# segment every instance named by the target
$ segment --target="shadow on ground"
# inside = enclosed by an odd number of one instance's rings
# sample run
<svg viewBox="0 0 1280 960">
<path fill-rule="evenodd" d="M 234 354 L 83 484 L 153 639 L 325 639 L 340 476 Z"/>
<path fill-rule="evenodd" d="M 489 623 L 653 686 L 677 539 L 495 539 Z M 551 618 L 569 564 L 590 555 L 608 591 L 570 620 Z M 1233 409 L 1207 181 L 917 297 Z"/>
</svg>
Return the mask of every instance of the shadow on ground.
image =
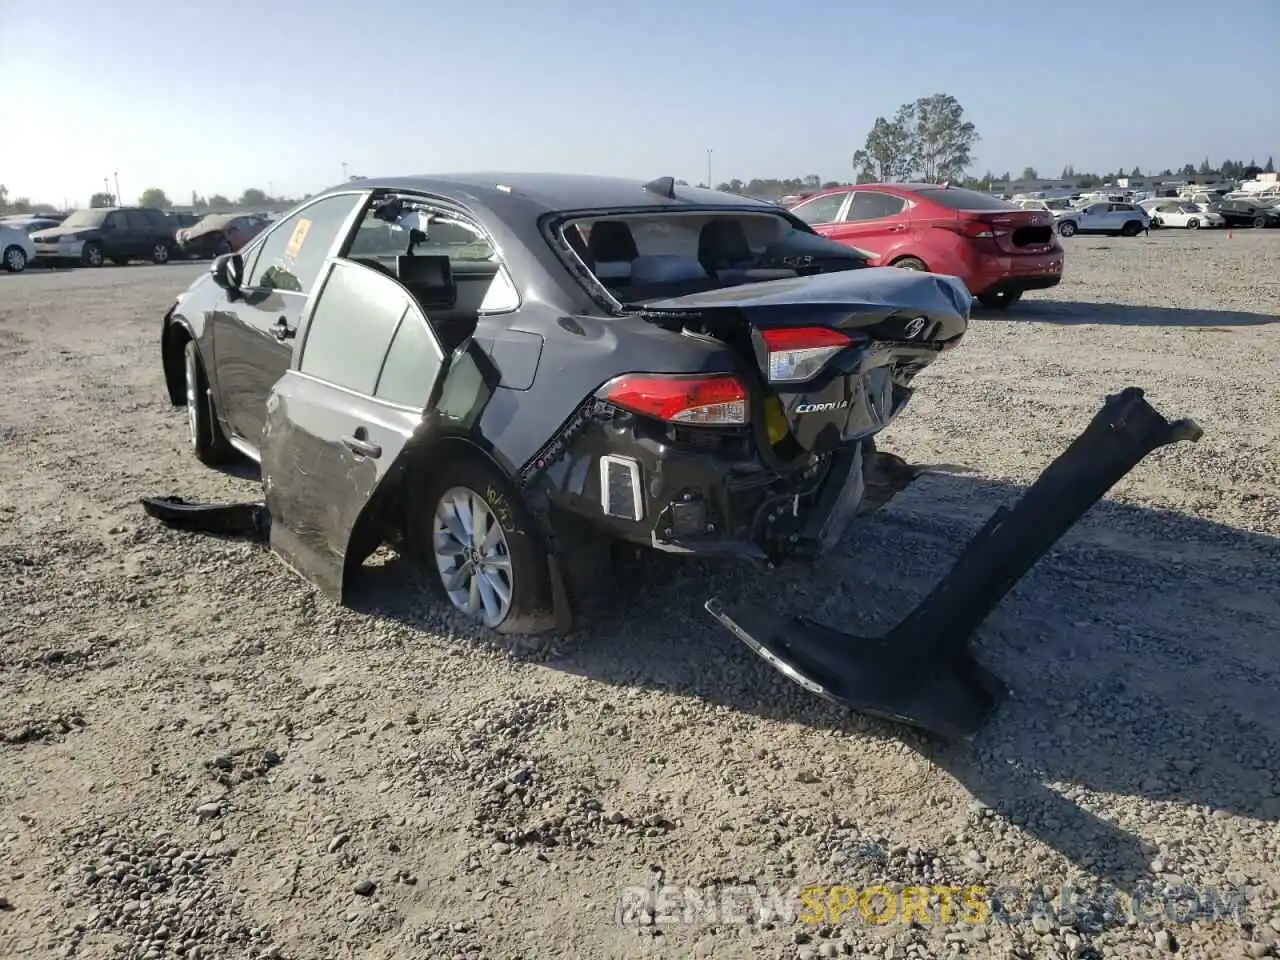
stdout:
<svg viewBox="0 0 1280 960">
<path fill-rule="evenodd" d="M 643 686 L 765 717 L 864 736 L 902 739 L 984 801 L 1103 883 L 1130 891 L 1149 881 L 1153 852 L 1136 836 L 1085 809 L 1090 792 L 1127 795 L 1272 821 L 1280 820 L 1280 796 L 1273 795 L 1271 771 L 1280 759 L 1280 717 L 1272 706 L 1280 672 L 1280 540 L 1188 517 L 1109 502 L 1100 504 L 1020 583 L 977 634 L 979 659 L 1010 683 L 1015 693 L 971 745 L 941 745 L 903 728 L 858 716 L 819 700 L 784 679 L 711 620 L 701 605 L 713 593 L 729 606 L 775 596 L 780 607 L 871 636 L 895 623 L 946 570 L 958 550 L 996 506 L 1016 500 L 1019 490 L 942 471 L 921 478 L 887 510 L 859 522 L 831 563 L 766 573 L 730 564 L 647 555 L 619 572 L 617 594 L 548 666 L 615 686 Z M 412 575 L 396 561 L 366 571 L 354 605 L 371 613 L 426 628 Z"/>
<path fill-rule="evenodd" d="M 1204 328 L 1223 328 L 1280 323 L 1280 316 L 1238 311 L 1151 307 L 1112 303 L 1024 299 L 1003 311 L 983 310 L 978 316 L 982 322 L 1005 320 L 1042 322 L 1064 324 L 1093 324 L 1127 326 L 1158 326 Z"/>
</svg>

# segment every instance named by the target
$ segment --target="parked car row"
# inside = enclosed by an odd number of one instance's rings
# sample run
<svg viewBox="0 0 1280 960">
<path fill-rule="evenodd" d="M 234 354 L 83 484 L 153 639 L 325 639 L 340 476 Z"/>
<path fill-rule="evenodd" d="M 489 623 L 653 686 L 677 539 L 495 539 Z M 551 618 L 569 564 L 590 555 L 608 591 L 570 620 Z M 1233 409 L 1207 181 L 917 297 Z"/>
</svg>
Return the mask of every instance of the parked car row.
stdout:
<svg viewBox="0 0 1280 960">
<path fill-rule="evenodd" d="M 174 213 L 143 207 L 109 207 L 76 210 L 64 215 L 35 215 L 0 219 L 0 263 L 9 272 L 22 272 L 29 265 L 99 267 L 108 262 L 120 265 L 140 259 L 162 264 L 176 258 L 208 257 L 239 250 L 271 222 L 262 214 L 212 214 L 204 216 Z"/>
</svg>

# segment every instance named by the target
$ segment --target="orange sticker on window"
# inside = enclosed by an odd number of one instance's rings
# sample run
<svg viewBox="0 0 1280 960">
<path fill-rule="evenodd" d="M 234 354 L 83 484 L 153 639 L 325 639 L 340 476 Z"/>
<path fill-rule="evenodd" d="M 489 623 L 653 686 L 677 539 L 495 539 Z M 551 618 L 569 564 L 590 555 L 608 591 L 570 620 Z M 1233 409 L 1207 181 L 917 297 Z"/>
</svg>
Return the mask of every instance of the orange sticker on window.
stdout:
<svg viewBox="0 0 1280 960">
<path fill-rule="evenodd" d="M 311 220 L 303 218 L 299 220 L 292 233 L 288 244 L 285 251 L 285 255 L 289 257 L 296 257 L 301 250 L 311 225 Z"/>
</svg>

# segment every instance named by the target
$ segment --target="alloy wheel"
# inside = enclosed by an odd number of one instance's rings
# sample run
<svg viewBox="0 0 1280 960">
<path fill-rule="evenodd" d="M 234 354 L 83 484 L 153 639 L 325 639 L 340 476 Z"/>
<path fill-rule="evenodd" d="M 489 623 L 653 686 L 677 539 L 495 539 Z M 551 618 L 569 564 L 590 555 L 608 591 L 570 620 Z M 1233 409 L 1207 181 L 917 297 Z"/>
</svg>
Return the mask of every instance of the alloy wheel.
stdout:
<svg viewBox="0 0 1280 960">
<path fill-rule="evenodd" d="M 197 406 L 199 397 L 198 382 L 198 371 L 194 351 L 188 350 L 185 357 L 185 383 L 187 415 L 190 441 L 193 447 L 198 447 L 198 413 Z"/>
<path fill-rule="evenodd" d="M 158 243 L 153 250 L 153 261 L 161 265 L 169 260 L 169 250 L 167 245 L 163 243 Z"/>
<path fill-rule="evenodd" d="M 513 594 L 512 562 L 507 538 L 500 519 L 481 495 L 466 487 L 458 486 L 447 490 L 437 503 L 433 518 L 433 551 L 443 586 L 455 608 L 491 628 L 499 626 L 510 612 Z"/>
<path fill-rule="evenodd" d="M 26 256 L 24 251 L 20 248 L 16 246 L 12 246 L 5 252 L 5 266 L 8 271 L 16 273 L 21 272 L 26 268 Z"/>
</svg>

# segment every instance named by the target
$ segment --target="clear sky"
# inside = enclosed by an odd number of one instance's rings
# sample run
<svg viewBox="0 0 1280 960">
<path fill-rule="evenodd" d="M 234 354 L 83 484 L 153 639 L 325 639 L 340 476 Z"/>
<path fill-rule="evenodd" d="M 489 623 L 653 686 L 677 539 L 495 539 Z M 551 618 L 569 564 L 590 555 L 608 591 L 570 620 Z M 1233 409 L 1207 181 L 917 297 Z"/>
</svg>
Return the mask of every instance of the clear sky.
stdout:
<svg viewBox="0 0 1280 960">
<path fill-rule="evenodd" d="M 581 2 L 569 0 L 266 0 L 0 0 L 0 178 L 12 198 L 83 203 L 116 170 L 126 201 L 153 185 L 181 203 L 194 191 L 237 196 L 250 185 L 285 196 L 317 191 L 349 173 L 367 176 L 475 169 L 592 172 L 705 180 L 709 148 L 714 181 L 816 174 L 827 180 L 852 178 L 850 160 L 876 116 L 921 96 L 944 91 L 958 98 L 981 135 L 972 172 L 1091 170 L 1176 168 L 1187 162 L 1280 158 L 1280 0 L 1238 0 L 1218 5 L 1178 0 L 878 3 L 800 0 Z"/>
</svg>

